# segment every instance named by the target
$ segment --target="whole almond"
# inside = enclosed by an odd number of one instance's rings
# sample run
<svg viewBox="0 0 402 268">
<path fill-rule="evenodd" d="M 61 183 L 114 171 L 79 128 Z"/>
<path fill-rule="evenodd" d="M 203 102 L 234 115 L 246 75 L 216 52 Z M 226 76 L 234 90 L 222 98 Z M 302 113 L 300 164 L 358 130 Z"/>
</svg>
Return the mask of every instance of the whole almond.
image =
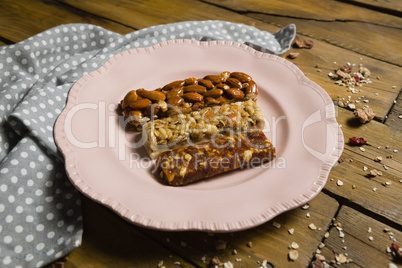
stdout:
<svg viewBox="0 0 402 268">
<path fill-rule="evenodd" d="M 163 88 L 162 86 L 162 90 L 167 91 L 172 89 L 176 87 L 180 87 L 184 85 L 184 80 L 177 80 L 179 81 L 174 81 L 168 84 L 166 84 Z"/>
<path fill-rule="evenodd" d="M 244 92 L 238 89 L 234 88 L 230 88 L 230 89 L 226 91 L 226 93 L 230 99 L 238 100 L 243 99 L 245 95 L 244 96 Z"/>
<path fill-rule="evenodd" d="M 180 114 L 184 114 L 189 113 L 193 110 L 189 107 L 176 107 L 172 108 L 167 111 L 167 115 L 170 116 Z"/>
<path fill-rule="evenodd" d="M 230 88 L 230 86 L 226 84 L 222 83 L 217 84 L 215 86 L 216 88 L 220 88 L 226 90 Z"/>
<path fill-rule="evenodd" d="M 205 104 L 204 102 L 196 102 L 192 105 L 191 109 L 192 107 L 192 110 L 195 110 L 193 111 L 198 110 L 204 108 Z"/>
<path fill-rule="evenodd" d="M 230 100 L 222 96 L 219 97 L 215 99 L 220 103 L 218 104 L 224 104 L 229 102 Z"/>
<path fill-rule="evenodd" d="M 144 98 L 145 99 L 141 99 L 130 103 L 130 107 L 134 109 L 139 110 L 146 108 L 152 104 L 151 100 Z"/>
<path fill-rule="evenodd" d="M 198 82 L 198 84 L 205 86 L 207 89 L 211 89 L 215 86 L 214 85 L 210 80 L 204 79 L 199 79 Z"/>
<path fill-rule="evenodd" d="M 252 80 L 248 82 L 247 85 L 244 90 L 245 93 L 247 98 L 249 98 L 253 100 L 256 100 L 258 95 L 258 88 L 256 83 Z"/>
<path fill-rule="evenodd" d="M 203 93 L 207 91 L 206 87 L 201 85 L 188 85 L 183 88 L 184 92 L 190 92 Z"/>
<path fill-rule="evenodd" d="M 218 88 L 213 89 L 209 90 L 204 93 L 203 94 L 204 97 L 209 97 L 216 98 L 222 95 L 223 94 L 223 90 Z"/>
<path fill-rule="evenodd" d="M 139 121 L 142 117 L 143 119 L 143 115 L 140 111 L 134 110 L 130 111 L 129 114 L 130 120 Z"/>
<path fill-rule="evenodd" d="M 222 76 L 218 75 L 208 75 L 203 78 L 205 79 L 210 80 L 212 83 L 217 84 L 225 82 L 226 78 Z"/>
<path fill-rule="evenodd" d="M 143 114 L 148 117 L 151 118 L 156 118 L 156 116 L 160 109 L 161 108 L 159 104 L 155 103 L 154 103 L 150 105 L 144 110 Z"/>
<path fill-rule="evenodd" d="M 158 91 L 148 91 L 143 89 L 141 90 L 137 90 L 137 95 L 138 93 L 141 97 L 150 99 L 152 101 L 156 102 L 161 100 L 165 100 L 166 99 L 166 95 L 162 92 Z"/>
<path fill-rule="evenodd" d="M 184 95 L 183 94 L 183 88 L 179 87 L 175 88 L 174 88 L 167 93 L 167 95 L 166 95 L 168 100 L 175 97 L 180 96 Z"/>
<path fill-rule="evenodd" d="M 240 88 L 238 89 L 242 88 L 242 84 L 238 79 L 234 78 L 230 77 L 232 78 L 228 78 L 226 81 L 227 85 L 229 85 L 230 88 Z"/>
<path fill-rule="evenodd" d="M 207 105 L 214 104 L 219 104 L 220 102 L 216 99 L 212 97 L 207 97 L 206 96 L 205 101 Z"/>
<path fill-rule="evenodd" d="M 199 82 L 198 81 L 195 77 L 191 77 L 184 80 L 184 85 L 195 85 Z"/>
<path fill-rule="evenodd" d="M 191 92 L 183 94 L 183 96 L 181 97 L 185 98 L 183 99 L 189 102 L 199 102 L 203 100 L 203 96 L 200 94 L 194 92 Z"/>
<path fill-rule="evenodd" d="M 230 73 L 231 72 L 225 71 L 220 74 L 220 75 L 226 79 L 230 77 Z"/>
<path fill-rule="evenodd" d="M 138 94 L 137 96 L 136 90 L 132 90 L 128 92 L 125 96 L 122 102 L 122 108 L 125 109 L 128 105 L 129 107 L 130 103 L 136 101 L 138 98 Z"/>
<path fill-rule="evenodd" d="M 167 103 L 168 105 L 179 106 L 184 102 L 184 99 L 183 98 L 179 96 L 176 96 L 172 98 L 167 101 Z"/>
<path fill-rule="evenodd" d="M 252 77 L 242 72 L 232 72 L 230 75 L 230 77 L 238 79 L 240 82 L 245 83 L 250 81 L 251 79 L 252 81 Z"/>
</svg>

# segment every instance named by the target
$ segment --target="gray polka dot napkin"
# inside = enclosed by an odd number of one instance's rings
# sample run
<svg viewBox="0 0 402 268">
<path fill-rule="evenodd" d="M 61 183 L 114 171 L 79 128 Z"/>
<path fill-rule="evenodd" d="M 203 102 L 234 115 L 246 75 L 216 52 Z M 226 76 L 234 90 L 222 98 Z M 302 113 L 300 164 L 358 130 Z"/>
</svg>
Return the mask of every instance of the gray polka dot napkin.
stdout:
<svg viewBox="0 0 402 268">
<path fill-rule="evenodd" d="M 80 195 L 70 182 L 65 173 L 63 159 L 56 146 L 53 137 L 53 126 L 65 104 L 68 92 L 74 82 L 84 75 L 97 69 L 112 56 L 127 49 L 150 46 L 163 41 L 175 39 L 214 40 L 226 40 L 244 43 L 258 50 L 270 53 L 281 54 L 288 50 L 296 34 L 295 25 L 290 25 L 273 34 L 246 25 L 220 21 L 189 21 L 146 28 L 126 35 L 121 35 L 93 25 L 81 24 L 71 24 L 55 27 L 14 45 L 0 47 L 0 267 L 42 267 L 63 256 L 81 244 L 82 230 L 82 217 L 80 207 Z"/>
</svg>

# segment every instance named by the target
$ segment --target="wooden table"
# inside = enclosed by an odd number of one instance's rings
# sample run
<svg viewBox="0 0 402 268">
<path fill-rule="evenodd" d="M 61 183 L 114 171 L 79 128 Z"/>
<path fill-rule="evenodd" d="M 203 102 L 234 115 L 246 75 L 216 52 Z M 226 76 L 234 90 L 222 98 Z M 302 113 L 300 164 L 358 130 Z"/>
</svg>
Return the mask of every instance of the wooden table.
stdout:
<svg viewBox="0 0 402 268">
<path fill-rule="evenodd" d="M 350 0 L 346 1 L 280 0 L 269 1 L 257 0 L 234 1 L 224 0 L 153 0 L 147 1 L 113 0 L 82 1 L 78 0 L 0 0 L 0 45 L 13 44 L 54 26 L 67 23 L 91 23 L 122 34 L 150 26 L 181 21 L 217 19 L 248 24 L 273 33 L 291 23 L 296 24 L 298 36 L 301 40 L 314 40 L 314 47 L 310 49 L 293 48 L 282 56 L 298 65 L 305 75 L 325 89 L 335 102 L 343 98 L 352 100 L 358 108 L 367 104 L 377 113 L 375 119 L 365 124 L 358 123 L 350 109 L 337 107 L 337 120 L 342 126 L 345 139 L 345 149 L 338 163 L 332 170 L 324 190 L 309 203 L 309 207 L 293 209 L 258 227 L 235 233 L 211 234 L 203 232 L 169 232 L 145 229 L 128 223 L 101 205 L 83 197 L 84 231 L 82 246 L 61 260 L 68 267 L 207 267 L 215 256 L 223 263 L 231 262 L 236 267 L 256 267 L 268 263 L 275 267 L 307 267 L 318 258 L 322 258 L 333 267 L 386 267 L 392 261 L 401 267 L 387 250 L 395 240 L 402 244 L 402 205 L 401 201 L 402 185 L 402 94 L 402 68 L 402 2 L 398 0 Z M 346 63 L 362 65 L 370 70 L 372 83 L 363 86 L 355 93 L 348 91 L 347 87 L 337 85 L 327 75 Z M 366 138 L 369 144 L 364 146 L 365 152 L 347 142 L 353 136 Z M 291 261 L 288 256 L 293 241 L 299 245 L 297 260 Z M 371 169 L 381 171 L 382 175 L 373 177 L 368 175 Z M 296 59 L 286 58 L 290 52 L 300 53 Z M 311 222 L 316 226 L 316 231 L 309 228 Z M 382 157 L 382 161 L 376 161 L 376 157 Z"/>
</svg>

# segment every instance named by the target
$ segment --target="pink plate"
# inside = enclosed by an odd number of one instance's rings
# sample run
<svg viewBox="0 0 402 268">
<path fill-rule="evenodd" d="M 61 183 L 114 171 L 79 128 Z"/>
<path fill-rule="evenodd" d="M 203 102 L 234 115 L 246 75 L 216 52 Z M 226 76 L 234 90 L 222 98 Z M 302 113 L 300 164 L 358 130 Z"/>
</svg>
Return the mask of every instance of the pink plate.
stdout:
<svg viewBox="0 0 402 268">
<path fill-rule="evenodd" d="M 176 40 L 162 43 L 151 47 L 128 50 L 113 57 L 97 70 L 79 79 L 70 91 L 67 104 L 56 122 L 55 135 L 57 144 L 64 155 L 67 172 L 72 182 L 82 193 L 112 209 L 128 221 L 146 227 L 167 230 L 197 230 L 221 232 L 242 230 L 259 225 L 286 211 L 304 204 L 316 196 L 324 186 L 330 171 L 342 152 L 344 142 L 341 130 L 335 119 L 335 110 L 332 100 L 322 88 L 310 80 L 292 63 L 278 56 L 259 52 L 243 44 L 222 41 L 202 42 L 187 40 Z M 140 88 L 153 90 L 169 82 L 189 77 L 202 77 L 207 74 L 218 74 L 224 71 L 240 71 L 251 75 L 259 86 L 258 104 L 264 113 L 266 124 L 265 132 L 277 149 L 277 159 L 271 163 L 251 169 L 231 172 L 205 181 L 182 187 L 172 187 L 163 185 L 152 176 L 153 163 L 143 149 L 141 135 L 123 130 L 124 121 L 116 112 L 116 106 L 129 90 Z"/>
</svg>

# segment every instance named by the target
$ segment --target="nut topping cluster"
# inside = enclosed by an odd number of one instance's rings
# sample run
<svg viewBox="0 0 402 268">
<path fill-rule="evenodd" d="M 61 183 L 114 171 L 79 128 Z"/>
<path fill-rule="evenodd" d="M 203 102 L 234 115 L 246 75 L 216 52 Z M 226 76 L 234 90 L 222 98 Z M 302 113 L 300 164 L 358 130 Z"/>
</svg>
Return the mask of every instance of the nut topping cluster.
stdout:
<svg viewBox="0 0 402 268">
<path fill-rule="evenodd" d="M 129 119 L 129 124 L 135 127 L 139 128 L 142 119 L 148 119 L 150 120 L 167 117 L 177 114 L 184 114 L 199 110 L 207 106 L 220 105 L 235 101 L 250 100 L 248 99 L 256 100 L 258 93 L 258 89 L 257 85 L 249 75 L 242 72 L 229 72 L 225 71 L 218 75 L 208 75 L 199 79 L 192 77 L 182 80 L 173 81 L 160 88 L 150 91 L 146 90 L 142 88 L 129 91 L 120 103 L 120 107 L 124 116 Z"/>
</svg>

